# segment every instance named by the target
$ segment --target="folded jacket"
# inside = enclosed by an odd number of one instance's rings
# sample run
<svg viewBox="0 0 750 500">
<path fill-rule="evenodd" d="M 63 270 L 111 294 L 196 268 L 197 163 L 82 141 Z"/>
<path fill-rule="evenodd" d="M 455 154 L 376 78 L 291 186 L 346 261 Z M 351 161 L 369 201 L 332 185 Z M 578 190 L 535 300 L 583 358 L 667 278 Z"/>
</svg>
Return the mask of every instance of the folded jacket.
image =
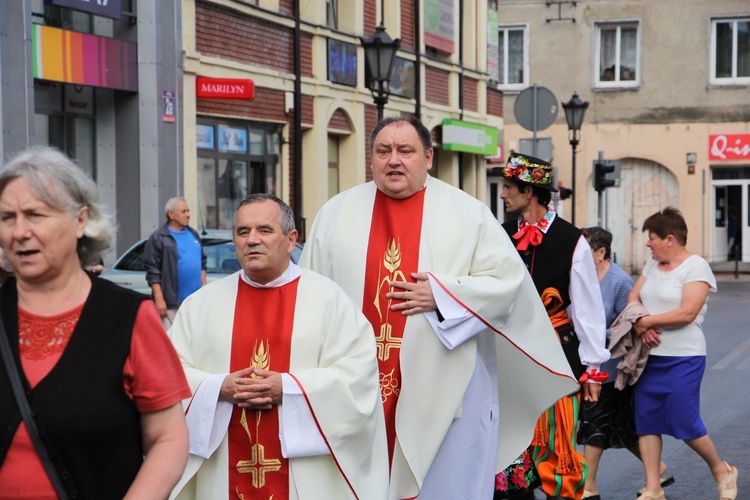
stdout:
<svg viewBox="0 0 750 500">
<path fill-rule="evenodd" d="M 615 387 L 620 390 L 624 389 L 626 385 L 634 385 L 645 368 L 650 349 L 642 341 L 633 328 L 634 323 L 641 317 L 649 315 L 648 310 L 640 303 L 634 302 L 629 304 L 615 320 L 610 327 L 611 333 L 609 348 L 612 358 L 623 356 L 617 367 L 617 375 L 615 381 Z"/>
</svg>

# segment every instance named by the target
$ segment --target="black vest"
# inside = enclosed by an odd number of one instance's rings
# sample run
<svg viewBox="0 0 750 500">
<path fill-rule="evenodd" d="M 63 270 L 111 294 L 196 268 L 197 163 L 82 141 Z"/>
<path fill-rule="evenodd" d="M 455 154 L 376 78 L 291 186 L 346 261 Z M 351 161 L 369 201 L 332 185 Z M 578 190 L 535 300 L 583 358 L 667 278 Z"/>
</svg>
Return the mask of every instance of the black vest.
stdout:
<svg viewBox="0 0 750 500">
<path fill-rule="evenodd" d="M 575 248 L 582 234 L 581 230 L 568 222 L 556 216 L 544 236 L 540 245 L 536 246 L 530 245 L 526 251 L 518 251 L 529 272 L 540 296 L 548 289 L 554 289 L 560 298 L 561 303 L 553 303 L 546 306 L 549 314 L 552 307 L 565 309 L 572 303 L 569 295 L 570 273 Z M 568 361 L 576 378 L 583 374 L 585 367 L 581 364 L 578 352 L 579 340 L 575 333 L 572 322 L 556 329 Z M 515 245 L 519 242 L 511 237 L 518 231 L 517 219 L 503 223 L 503 227 Z"/>
<path fill-rule="evenodd" d="M 103 279 L 92 277 L 92 288 L 68 344 L 57 363 L 32 391 L 23 372 L 21 378 L 43 439 L 57 471 L 71 497 L 89 499 L 122 498 L 138 473 L 143 460 L 141 441 L 140 417 L 134 403 L 125 392 L 123 384 L 123 369 L 130 352 L 132 332 L 138 309 L 146 296 L 125 289 Z M 0 457 L 0 467 L 4 460 L 15 432 L 22 419 L 16 404 L 4 365 L 0 370 Z M 0 288 L 0 311 L 17 366 L 21 366 L 18 351 L 18 325 L 16 280 L 9 277 Z"/>
</svg>

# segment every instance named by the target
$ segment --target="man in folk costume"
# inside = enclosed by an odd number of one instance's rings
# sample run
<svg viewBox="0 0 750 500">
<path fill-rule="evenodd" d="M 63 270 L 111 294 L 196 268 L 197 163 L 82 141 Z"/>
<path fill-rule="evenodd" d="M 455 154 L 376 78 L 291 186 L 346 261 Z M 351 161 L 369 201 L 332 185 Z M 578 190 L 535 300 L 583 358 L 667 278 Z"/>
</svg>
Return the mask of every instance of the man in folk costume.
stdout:
<svg viewBox="0 0 750 500">
<path fill-rule="evenodd" d="M 495 473 L 510 463 L 530 442 L 535 421 L 543 409 L 578 388 L 531 280 L 507 235 L 485 205 L 462 191 L 427 175 L 434 157 L 429 131 L 417 120 L 395 117 L 381 120 L 370 135 L 371 167 L 374 180 L 341 193 L 325 204 L 316 217 L 300 263 L 333 279 L 360 305 L 373 326 L 376 336 L 391 469 L 389 499 L 480 499 L 493 497 Z"/>
<path fill-rule="evenodd" d="M 548 162 L 530 156 L 512 153 L 503 172 L 505 179 L 501 196 L 507 211 L 521 214 L 518 218 L 502 224 L 511 237 L 535 284 L 557 333 L 556 342 L 561 343 L 571 369 L 582 384 L 586 401 L 596 401 L 607 375 L 598 371 L 601 364 L 609 359 L 609 352 L 605 346 L 606 330 L 604 312 L 597 276 L 590 249 L 582 231 L 561 218 L 547 207 L 555 190 L 552 185 L 551 166 Z M 541 415 L 535 431 L 532 454 L 542 481 L 542 488 L 548 499 L 581 499 L 584 492 L 586 469 L 584 457 L 575 450 L 575 433 L 581 394 L 574 394 L 562 399 Z"/>
<path fill-rule="evenodd" d="M 233 237 L 242 270 L 200 289 L 183 303 L 169 332 L 194 395 L 186 404 L 191 443 L 188 467 L 171 497 L 203 499 L 236 498 L 322 500 L 355 498 L 380 500 L 387 497 L 388 478 L 385 430 L 378 383 L 376 351 L 371 325 L 343 290 L 330 280 L 290 262 L 297 235 L 290 207 L 271 194 L 254 194 L 242 201 L 234 216 Z"/>
</svg>

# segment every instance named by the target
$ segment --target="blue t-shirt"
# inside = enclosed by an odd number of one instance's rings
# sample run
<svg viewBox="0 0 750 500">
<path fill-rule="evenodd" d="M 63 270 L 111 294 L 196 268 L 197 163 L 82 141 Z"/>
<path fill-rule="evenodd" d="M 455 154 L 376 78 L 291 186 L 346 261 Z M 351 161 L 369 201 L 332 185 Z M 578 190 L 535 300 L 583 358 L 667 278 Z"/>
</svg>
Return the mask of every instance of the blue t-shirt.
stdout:
<svg viewBox="0 0 750 500">
<path fill-rule="evenodd" d="M 169 231 L 176 241 L 177 253 L 177 267 L 178 299 L 181 304 L 187 297 L 201 287 L 201 273 L 202 253 L 201 244 L 189 230 L 176 231 L 169 226 Z"/>
</svg>

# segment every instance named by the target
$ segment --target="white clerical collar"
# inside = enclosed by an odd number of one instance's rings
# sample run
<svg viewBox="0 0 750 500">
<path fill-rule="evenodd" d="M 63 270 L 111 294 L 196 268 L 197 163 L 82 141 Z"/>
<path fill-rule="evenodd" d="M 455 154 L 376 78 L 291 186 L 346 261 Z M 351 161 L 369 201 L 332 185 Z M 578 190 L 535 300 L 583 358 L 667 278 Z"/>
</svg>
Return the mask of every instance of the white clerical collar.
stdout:
<svg viewBox="0 0 750 500">
<path fill-rule="evenodd" d="M 247 284 L 257 288 L 272 288 L 282 286 L 296 279 L 301 275 L 302 269 L 294 263 L 290 261 L 286 270 L 277 278 L 265 284 L 261 284 L 253 281 L 247 276 L 244 270 L 241 271 L 241 279 Z"/>
</svg>

